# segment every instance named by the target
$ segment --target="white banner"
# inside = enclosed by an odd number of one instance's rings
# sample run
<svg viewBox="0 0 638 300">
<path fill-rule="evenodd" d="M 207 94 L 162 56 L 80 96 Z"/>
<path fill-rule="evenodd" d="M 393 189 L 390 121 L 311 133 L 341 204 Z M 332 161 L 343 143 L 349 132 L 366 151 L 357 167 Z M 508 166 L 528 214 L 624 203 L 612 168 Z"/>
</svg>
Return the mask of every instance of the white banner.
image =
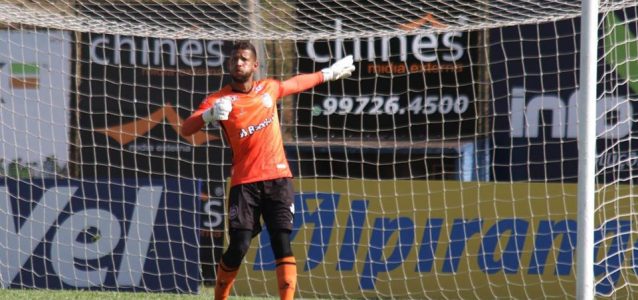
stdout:
<svg viewBox="0 0 638 300">
<path fill-rule="evenodd" d="M 71 49 L 70 33 L 61 31 L 35 31 L 1 30 L 0 38 L 0 154 L 2 173 L 18 177 L 49 176 L 62 171 L 68 160 L 68 138 L 71 65 L 70 61 Z"/>
</svg>

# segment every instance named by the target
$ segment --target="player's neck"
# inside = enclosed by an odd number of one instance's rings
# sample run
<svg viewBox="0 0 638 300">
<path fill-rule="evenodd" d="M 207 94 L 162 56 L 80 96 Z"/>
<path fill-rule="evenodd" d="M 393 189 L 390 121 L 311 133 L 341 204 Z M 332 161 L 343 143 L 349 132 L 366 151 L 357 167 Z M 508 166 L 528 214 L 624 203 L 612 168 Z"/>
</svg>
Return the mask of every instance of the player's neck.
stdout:
<svg viewBox="0 0 638 300">
<path fill-rule="evenodd" d="M 247 81 L 242 83 L 240 82 L 232 81 L 230 84 L 233 91 L 243 93 L 249 93 L 252 89 L 254 84 L 254 80 L 251 79 Z"/>
</svg>

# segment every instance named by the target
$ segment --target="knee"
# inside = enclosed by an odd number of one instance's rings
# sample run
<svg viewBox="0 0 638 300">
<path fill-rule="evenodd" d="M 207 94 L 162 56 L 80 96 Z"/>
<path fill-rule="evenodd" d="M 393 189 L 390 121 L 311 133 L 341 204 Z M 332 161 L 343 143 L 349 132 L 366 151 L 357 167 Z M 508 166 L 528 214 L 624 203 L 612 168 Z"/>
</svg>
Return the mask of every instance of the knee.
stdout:
<svg viewBox="0 0 638 300">
<path fill-rule="evenodd" d="M 228 248 L 230 252 L 231 251 L 237 253 L 242 254 L 242 257 L 246 254 L 249 248 L 250 244 L 250 240 L 242 239 L 243 240 L 239 240 L 231 241 Z"/>
<path fill-rule="evenodd" d="M 290 231 L 286 230 L 278 230 L 274 232 L 269 232 L 271 239 L 271 244 L 275 259 L 280 259 L 285 257 L 294 256 L 291 248 L 290 235 Z"/>
<path fill-rule="evenodd" d="M 239 267 L 244 257 L 248 251 L 250 244 L 252 235 L 250 231 L 244 232 L 232 232 L 230 235 L 230 242 L 226 252 L 223 254 L 222 259 L 224 265 L 230 268 L 234 268 Z"/>
</svg>

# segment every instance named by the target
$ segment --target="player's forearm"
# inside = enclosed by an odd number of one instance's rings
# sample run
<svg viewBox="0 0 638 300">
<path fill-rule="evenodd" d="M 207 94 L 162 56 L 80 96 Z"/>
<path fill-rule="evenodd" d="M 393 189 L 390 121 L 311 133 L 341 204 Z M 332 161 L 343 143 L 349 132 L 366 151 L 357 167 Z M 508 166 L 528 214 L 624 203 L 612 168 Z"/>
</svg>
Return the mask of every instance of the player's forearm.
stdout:
<svg viewBox="0 0 638 300">
<path fill-rule="evenodd" d="M 181 131 L 183 135 L 191 135 L 195 133 L 201 129 L 205 124 L 202 118 L 202 115 L 203 111 L 198 111 L 185 120 L 181 127 Z"/>
<path fill-rule="evenodd" d="M 317 85 L 323 83 L 323 76 L 322 72 L 314 72 L 316 73 L 303 74 L 295 76 L 281 83 L 281 87 L 282 93 L 281 97 L 283 97 L 310 89 Z"/>
</svg>

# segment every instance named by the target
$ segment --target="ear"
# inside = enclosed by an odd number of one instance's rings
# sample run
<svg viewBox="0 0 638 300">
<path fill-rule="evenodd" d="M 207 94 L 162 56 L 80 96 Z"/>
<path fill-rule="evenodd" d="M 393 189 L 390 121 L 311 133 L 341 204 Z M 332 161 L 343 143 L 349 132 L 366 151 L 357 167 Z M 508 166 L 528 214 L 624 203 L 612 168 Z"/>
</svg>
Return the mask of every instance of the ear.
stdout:
<svg viewBox="0 0 638 300">
<path fill-rule="evenodd" d="M 257 69 L 259 66 L 259 61 L 255 61 L 254 64 L 254 69 Z"/>
</svg>

